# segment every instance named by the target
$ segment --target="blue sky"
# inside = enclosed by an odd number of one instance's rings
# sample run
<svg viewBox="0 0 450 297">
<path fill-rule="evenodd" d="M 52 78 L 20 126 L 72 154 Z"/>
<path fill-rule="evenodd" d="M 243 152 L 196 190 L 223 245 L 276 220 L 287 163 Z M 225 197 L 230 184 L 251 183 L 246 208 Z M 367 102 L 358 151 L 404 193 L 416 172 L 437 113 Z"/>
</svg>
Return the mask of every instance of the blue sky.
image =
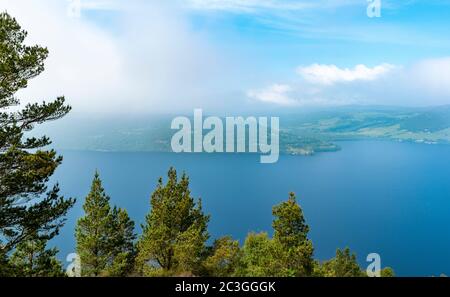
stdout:
<svg viewBox="0 0 450 297">
<path fill-rule="evenodd" d="M 352 1 L 353 5 L 344 5 L 340 7 L 306 9 L 306 11 L 276 11 L 263 9 L 252 12 L 237 12 L 230 10 L 195 10 L 190 12 L 190 20 L 194 28 L 207 31 L 214 41 L 230 48 L 247 49 L 252 52 L 259 47 L 264 47 L 264 51 L 260 52 L 262 58 L 270 58 L 270 62 L 278 64 L 312 63 L 316 62 L 333 63 L 338 59 L 340 64 L 352 66 L 357 58 L 369 63 L 381 63 L 387 60 L 398 63 L 405 63 L 435 55 L 448 53 L 450 41 L 446 33 L 450 27 L 450 4 L 439 4 L 432 1 L 398 1 L 397 6 L 384 8 L 382 0 L 382 16 L 378 18 L 369 18 L 366 14 L 367 3 L 363 1 Z"/>
<path fill-rule="evenodd" d="M 111 111 L 123 110 L 156 112 L 188 110 L 198 107 L 211 110 L 266 110 L 354 104 L 405 105 L 421 106 L 450 104 L 450 39 L 447 32 L 450 28 L 450 1 L 381 0 L 381 17 L 368 18 L 366 10 L 369 3 L 365 0 L 191 0 L 153 1 L 132 0 L 125 3 L 117 0 L 81 0 L 80 16 L 76 16 L 66 13 L 77 0 L 24 0 L 18 1 L 6 0 L 0 5 L 21 19 L 33 40 L 48 45 L 53 56 L 47 68 L 46 82 L 37 79 L 34 89 L 23 93 L 25 97 L 52 96 L 59 92 L 67 93 L 74 101 L 73 105 L 80 110 L 107 102 Z M 62 88 L 50 91 L 57 81 Z M 55 24 L 70 34 L 55 29 Z"/>
</svg>

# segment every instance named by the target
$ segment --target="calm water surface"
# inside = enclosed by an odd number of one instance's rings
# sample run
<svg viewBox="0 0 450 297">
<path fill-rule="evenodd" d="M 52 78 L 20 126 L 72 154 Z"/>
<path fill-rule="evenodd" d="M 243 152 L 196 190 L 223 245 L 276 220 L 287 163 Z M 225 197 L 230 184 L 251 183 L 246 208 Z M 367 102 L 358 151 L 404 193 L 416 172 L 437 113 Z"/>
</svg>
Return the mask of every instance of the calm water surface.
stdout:
<svg viewBox="0 0 450 297">
<path fill-rule="evenodd" d="M 259 155 L 243 154 L 180 154 L 158 153 L 115 153 L 62 151 L 65 160 L 54 176 L 60 183 L 63 195 L 79 198 L 77 204 L 69 213 L 68 220 L 60 235 L 52 242 L 60 248 L 61 259 L 74 250 L 74 227 L 77 218 L 83 215 L 81 206 L 90 186 L 95 169 L 99 170 L 107 192 L 111 197 L 112 202 L 126 209 L 136 222 L 139 230 L 149 207 L 149 198 L 160 176 L 165 175 L 170 166 L 174 166 L 179 172 L 186 171 L 190 177 L 193 196 L 202 198 L 204 211 L 212 215 L 209 227 L 212 238 L 228 234 L 242 241 L 249 231 L 271 231 L 271 207 L 286 199 L 290 191 L 295 192 L 302 207 L 311 230 L 310 235 L 315 247 L 315 258 L 326 259 L 334 256 L 336 248 L 348 246 L 357 253 L 360 262 L 363 266 L 368 253 L 375 252 L 381 255 L 383 266 L 392 266 L 398 275 L 438 275 L 442 273 L 450 275 L 450 146 L 371 141 L 341 142 L 343 150 L 335 153 L 322 153 L 311 157 L 282 155 L 277 164 L 259 164 Z"/>
</svg>

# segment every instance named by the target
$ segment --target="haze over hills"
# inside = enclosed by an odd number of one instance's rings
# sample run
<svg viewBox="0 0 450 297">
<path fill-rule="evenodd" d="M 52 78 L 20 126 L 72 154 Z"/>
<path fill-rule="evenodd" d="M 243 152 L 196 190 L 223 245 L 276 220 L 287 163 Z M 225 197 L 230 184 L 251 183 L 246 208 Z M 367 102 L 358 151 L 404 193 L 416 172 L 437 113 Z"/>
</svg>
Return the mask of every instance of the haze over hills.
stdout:
<svg viewBox="0 0 450 297">
<path fill-rule="evenodd" d="M 450 106 L 421 108 L 379 107 L 369 107 L 354 106 L 329 109 L 306 111 L 280 115 L 280 149 L 281 153 L 309 155 L 319 152 L 334 151 L 341 149 L 334 142 L 343 140 L 378 139 L 413 142 L 429 144 L 450 144 Z M 79 115 L 75 114 L 56 123 L 49 123 L 36 129 L 36 135 L 44 133 L 53 138 L 53 147 L 60 149 L 100 151 L 141 152 L 171 152 L 170 141 L 175 131 L 170 129 L 170 124 L 174 116 L 163 115 L 117 116 Z"/>
</svg>

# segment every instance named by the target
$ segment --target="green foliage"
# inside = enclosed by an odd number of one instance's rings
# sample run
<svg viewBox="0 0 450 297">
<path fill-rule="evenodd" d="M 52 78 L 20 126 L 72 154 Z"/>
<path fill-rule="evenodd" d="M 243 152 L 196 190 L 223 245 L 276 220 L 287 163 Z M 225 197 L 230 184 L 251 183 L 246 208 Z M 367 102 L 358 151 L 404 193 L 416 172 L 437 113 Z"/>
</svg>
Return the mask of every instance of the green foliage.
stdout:
<svg viewBox="0 0 450 297">
<path fill-rule="evenodd" d="M 162 178 L 159 179 L 157 188 L 151 197 L 151 211 L 146 217 L 146 223 L 143 227 L 143 233 L 138 243 L 138 258 L 140 271 L 147 275 L 161 275 L 196 274 L 200 268 L 205 249 L 205 243 L 208 238 L 207 225 L 209 221 L 209 216 L 203 214 L 200 200 L 196 203 L 190 194 L 188 178 L 184 173 L 179 181 L 175 169 L 169 168 L 167 184 L 163 184 Z"/>
<path fill-rule="evenodd" d="M 381 270 L 381 277 L 395 277 L 395 273 L 394 270 L 390 267 L 386 267 Z"/>
<path fill-rule="evenodd" d="M 292 248 L 302 244 L 306 240 L 309 230 L 309 226 L 306 225 L 302 210 L 298 204 L 294 193 L 290 193 L 287 201 L 273 207 L 272 213 L 275 218 L 272 225 L 274 230 L 274 239 L 278 240 L 285 248 Z"/>
<path fill-rule="evenodd" d="M 17 247 L 10 259 L 9 264 L 10 268 L 13 274 L 11 275 L 31 277 L 61 277 L 65 276 L 62 265 L 56 258 L 58 251 L 56 248 L 50 249 L 46 249 L 46 240 L 28 240 L 30 241 L 21 242 Z"/>
<path fill-rule="evenodd" d="M 109 203 L 109 198 L 105 193 L 97 171 L 92 183 L 91 190 L 85 200 L 83 208 L 86 215 L 78 220 L 76 228 L 77 252 L 80 257 L 82 265 L 82 275 L 87 276 L 99 276 L 107 267 L 110 255 L 110 242 L 109 233 L 112 221 L 110 214 L 111 211 Z"/>
<path fill-rule="evenodd" d="M 277 242 L 270 238 L 267 233 L 264 232 L 260 233 L 250 233 L 246 239 L 242 249 L 242 256 L 237 274 L 239 276 L 251 277 L 276 276 L 289 276 L 289 272 L 284 264 L 282 246 Z"/>
<path fill-rule="evenodd" d="M 20 100 L 14 96 L 17 91 L 27 87 L 28 81 L 41 73 L 44 69 L 44 61 L 48 54 L 47 49 L 39 46 L 29 46 L 24 43 L 27 33 L 23 31 L 17 21 L 6 13 L 0 13 L 0 253 L 5 260 L 15 248 L 25 242 L 34 242 L 49 240 L 55 236 L 64 222 L 64 217 L 68 210 L 74 203 L 74 199 L 65 199 L 59 195 L 59 188 L 57 184 L 48 190 L 46 183 L 62 160 L 53 150 L 47 151 L 41 149 L 51 143 L 48 137 L 25 137 L 25 133 L 31 131 L 35 125 L 61 118 L 70 111 L 70 107 L 66 105 L 63 97 L 57 98 L 54 102 L 29 104 L 21 108 L 10 109 L 20 104 Z"/>
<path fill-rule="evenodd" d="M 83 207 L 87 216 L 79 220 L 77 230 L 78 252 L 81 256 L 83 275 L 95 276 L 100 275 L 117 276 L 130 274 L 133 263 L 138 274 L 149 276 L 209 276 L 224 277 L 229 276 L 262 277 L 270 276 L 279 277 L 319 276 L 324 277 L 358 277 L 366 276 L 357 263 L 355 255 L 347 248 L 336 252 L 336 257 L 321 264 L 313 259 L 314 247 L 308 236 L 309 228 L 294 193 L 290 193 L 288 200 L 273 207 L 272 211 L 274 218 L 273 223 L 274 235 L 271 239 L 267 233 L 249 233 L 241 249 L 238 242 L 227 236 L 215 240 L 211 247 L 204 246 L 208 238 L 207 225 L 210 217 L 202 213 L 201 201 L 195 202 L 190 193 L 188 177 L 184 174 L 179 180 L 175 169 L 170 168 L 166 184 L 160 177 L 156 190 L 151 197 L 151 211 L 146 217 L 146 223 L 143 227 L 143 232 L 137 244 L 137 254 L 135 262 L 133 242 L 135 237 L 133 231 L 134 225 L 124 210 L 109 207 L 109 198 L 105 193 L 97 173 L 94 178 L 91 190 Z M 386 268 L 381 271 L 382 276 L 394 276 L 392 269 Z"/>
<path fill-rule="evenodd" d="M 110 199 L 106 194 L 97 171 L 92 182 L 91 190 L 86 198 L 83 208 L 86 215 L 78 220 L 76 228 L 77 252 L 80 256 L 82 272 L 82 276 L 123 276 L 129 274 L 132 270 L 135 255 L 134 244 L 135 237 L 134 230 L 134 223 L 129 217 L 126 211 L 115 207 L 111 209 L 109 201 Z"/>
<path fill-rule="evenodd" d="M 241 253 L 240 247 L 238 241 L 234 241 L 231 237 L 227 236 L 228 237 L 223 237 L 216 240 L 213 245 L 211 254 L 207 257 L 204 263 L 204 266 L 206 270 L 206 274 L 210 276 L 221 277 L 231 276 L 234 275 L 239 264 Z"/>
<path fill-rule="evenodd" d="M 310 227 L 306 225 L 302 210 L 298 204 L 294 193 L 290 193 L 288 200 L 279 204 L 273 208 L 272 212 L 274 216 L 273 226 L 274 230 L 274 236 L 272 240 L 267 233 L 251 233 L 247 237 L 242 250 L 242 256 L 238 271 L 238 275 L 245 276 L 310 276 L 313 270 L 313 246 L 311 241 L 306 238 Z"/>
<path fill-rule="evenodd" d="M 287 250 L 287 252 L 284 248 L 284 254 L 285 264 L 290 273 L 291 276 L 311 276 L 314 267 L 313 260 L 313 256 L 314 250 L 312 242 L 310 240 L 306 240 L 298 245 L 294 247 Z"/>
<path fill-rule="evenodd" d="M 359 277 L 366 276 L 359 266 L 357 262 L 356 255 L 350 251 L 348 247 L 343 250 L 337 249 L 335 258 L 332 259 L 323 263 L 323 265 L 317 267 L 316 273 L 318 276 L 331 277 Z"/>
<path fill-rule="evenodd" d="M 6 254 L 1 252 L 0 253 L 0 277 L 8 276 L 12 276 L 14 275 L 14 271 L 10 265 L 9 260 Z"/>
<path fill-rule="evenodd" d="M 112 217 L 111 222 L 110 233 L 111 263 L 107 270 L 107 275 L 112 276 L 123 276 L 131 274 L 133 272 L 136 253 L 134 242 L 136 238 L 134 231 L 135 224 L 130 218 L 126 210 L 120 208 L 114 207 L 111 214 Z"/>
<path fill-rule="evenodd" d="M 48 50 L 39 46 L 28 46 L 24 44 L 27 32 L 22 29 L 15 19 L 11 17 L 5 12 L 0 14 L 0 71 L 2 78 L 0 81 L 0 106 L 1 108 L 18 103 L 12 96 L 20 89 L 27 87 L 28 80 L 40 74 L 44 69 L 44 61 L 48 55 Z"/>
<path fill-rule="evenodd" d="M 284 253 L 285 265 L 291 275 L 298 276 L 309 276 L 313 270 L 313 253 L 314 251 L 312 243 L 307 237 L 309 230 L 309 226 L 306 224 L 302 209 L 296 200 L 295 194 L 290 192 L 288 200 L 274 207 L 272 211 L 273 215 L 275 218 L 273 222 L 274 234 L 274 240 L 280 244 Z"/>
</svg>

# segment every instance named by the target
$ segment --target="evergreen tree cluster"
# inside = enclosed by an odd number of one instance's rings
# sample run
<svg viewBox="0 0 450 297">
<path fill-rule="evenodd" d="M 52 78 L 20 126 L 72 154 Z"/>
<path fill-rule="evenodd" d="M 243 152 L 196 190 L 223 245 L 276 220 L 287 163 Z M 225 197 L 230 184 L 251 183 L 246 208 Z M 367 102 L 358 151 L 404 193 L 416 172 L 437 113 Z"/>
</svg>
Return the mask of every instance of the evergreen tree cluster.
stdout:
<svg viewBox="0 0 450 297">
<path fill-rule="evenodd" d="M 175 169 L 170 168 L 166 183 L 160 178 L 156 189 L 150 199 L 151 209 L 142 227 L 143 231 L 136 241 L 133 229 L 134 224 L 124 212 L 123 220 L 118 220 L 109 204 L 109 198 L 104 191 L 98 173 L 94 177 L 91 190 L 85 201 L 84 208 L 86 215 L 78 221 L 76 234 L 77 238 L 77 250 L 81 257 L 82 275 L 89 276 L 242 276 L 250 277 L 265 276 L 296 277 L 318 276 L 331 277 L 363 277 L 365 273 L 358 264 L 355 256 L 349 249 L 337 250 L 335 258 L 321 263 L 313 259 L 314 247 L 308 236 L 309 228 L 294 193 L 290 193 L 288 200 L 273 207 L 273 238 L 266 232 L 248 234 L 242 246 L 228 235 L 215 240 L 212 245 L 208 245 L 209 236 L 207 228 L 210 217 L 202 212 L 201 200 L 195 200 L 190 194 L 188 177 L 184 174 L 179 179 Z M 382 276 L 393 276 L 392 269 L 386 268 L 381 271 Z M 121 263 L 114 269 L 116 262 Z"/>
</svg>

